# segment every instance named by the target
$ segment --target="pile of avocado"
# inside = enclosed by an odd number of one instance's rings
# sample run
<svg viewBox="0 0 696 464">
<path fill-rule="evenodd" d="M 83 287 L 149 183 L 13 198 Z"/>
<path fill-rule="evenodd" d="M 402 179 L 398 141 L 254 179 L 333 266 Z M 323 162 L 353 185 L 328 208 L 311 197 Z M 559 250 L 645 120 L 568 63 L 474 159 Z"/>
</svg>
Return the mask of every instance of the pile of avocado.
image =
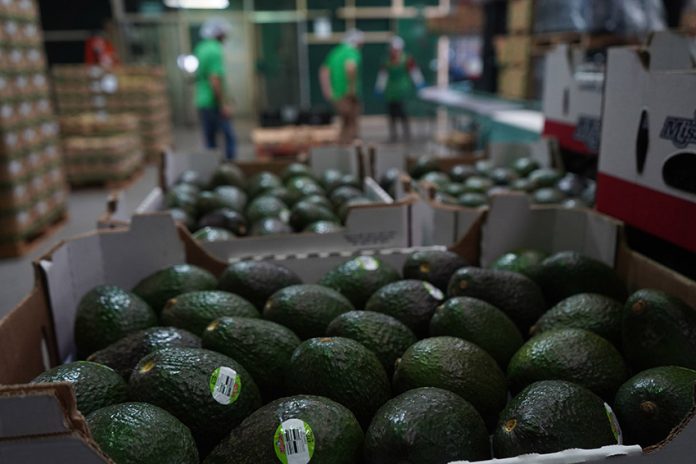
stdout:
<svg viewBox="0 0 696 464">
<path fill-rule="evenodd" d="M 264 170 L 248 179 L 239 167 L 232 163 L 223 163 L 215 170 L 210 179 L 203 179 L 195 171 L 185 171 L 165 195 L 165 206 L 178 222 L 184 223 L 193 233 L 196 239 L 202 241 L 220 241 L 231 240 L 237 237 L 282 234 L 297 232 L 329 233 L 341 230 L 351 205 L 371 203 L 362 190 L 362 184 L 356 176 L 342 173 L 337 170 L 327 170 L 320 176 L 316 176 L 306 164 L 292 163 L 279 175 Z"/>
<path fill-rule="evenodd" d="M 442 464 L 458 460 L 480 460 L 625 443 L 646 446 L 662 441 L 692 408 L 696 368 L 696 312 L 680 300 L 661 291 L 643 288 L 630 295 L 614 269 L 576 252 L 545 253 L 537 250 L 519 250 L 503 255 L 488 268 L 474 267 L 450 251 L 430 249 L 412 252 L 399 270 L 374 255 L 355 256 L 330 270 L 315 284 L 306 283 L 290 269 L 268 261 L 243 261 L 230 264 L 219 277 L 190 264 L 172 266 L 149 275 L 129 290 L 109 285 L 98 286 L 82 297 L 76 312 L 75 339 L 79 360 L 42 373 L 34 382 L 68 381 L 74 385 L 79 410 L 85 415 L 94 440 L 117 464 L 327 463 L 396 463 Z"/>
<path fill-rule="evenodd" d="M 513 191 L 528 193 L 536 204 L 560 204 L 565 207 L 572 208 L 593 207 L 595 199 L 595 182 L 571 173 L 565 174 L 556 169 L 540 167 L 537 161 L 529 158 L 519 158 L 509 166 L 494 166 L 490 160 L 481 160 L 472 165 L 464 164 L 456 165 L 447 172 L 441 171 L 436 157 L 424 156 L 419 158 L 409 171 L 409 175 L 419 186 L 429 186 L 435 189 L 435 199 L 441 203 L 474 208 L 487 205 L 492 194 Z M 380 183 L 387 192 L 394 194 L 394 187 L 398 177 L 398 170 L 390 170 L 380 179 Z"/>
</svg>

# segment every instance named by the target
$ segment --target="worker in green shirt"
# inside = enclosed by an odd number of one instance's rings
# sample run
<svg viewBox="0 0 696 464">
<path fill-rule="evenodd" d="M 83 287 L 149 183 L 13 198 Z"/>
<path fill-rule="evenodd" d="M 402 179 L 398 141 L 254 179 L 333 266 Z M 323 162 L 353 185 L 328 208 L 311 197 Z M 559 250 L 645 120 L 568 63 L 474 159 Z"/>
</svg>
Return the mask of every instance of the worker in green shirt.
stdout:
<svg viewBox="0 0 696 464">
<path fill-rule="evenodd" d="M 231 121 L 232 111 L 225 94 L 225 69 L 223 44 L 231 29 L 227 22 L 219 18 L 213 18 L 206 21 L 201 28 L 200 35 L 203 40 L 196 45 L 194 53 L 199 62 L 196 74 L 195 101 L 199 114 L 203 130 L 205 144 L 208 149 L 217 149 L 217 137 L 220 132 L 224 135 L 225 143 L 225 158 L 230 161 L 236 157 L 236 139 Z"/>
<path fill-rule="evenodd" d="M 387 104 L 387 110 L 389 117 L 390 142 L 397 142 L 397 124 L 400 119 L 403 126 L 403 136 L 407 142 L 410 138 L 410 125 L 404 102 L 413 95 L 414 86 L 420 89 L 424 84 L 424 78 L 413 58 L 404 52 L 404 40 L 396 35 L 390 42 L 388 57 L 385 61 L 378 75 L 375 91 L 378 95 L 383 96 Z"/>
<path fill-rule="evenodd" d="M 325 99 L 333 104 L 341 120 L 341 130 L 339 140 L 341 144 L 349 144 L 357 138 L 359 133 L 359 118 L 361 110 L 361 77 L 360 73 L 361 61 L 361 49 L 364 39 L 364 34 L 360 31 L 355 29 L 348 32 L 345 37 L 343 43 L 333 48 L 320 69 L 320 77 L 321 88 Z"/>
</svg>

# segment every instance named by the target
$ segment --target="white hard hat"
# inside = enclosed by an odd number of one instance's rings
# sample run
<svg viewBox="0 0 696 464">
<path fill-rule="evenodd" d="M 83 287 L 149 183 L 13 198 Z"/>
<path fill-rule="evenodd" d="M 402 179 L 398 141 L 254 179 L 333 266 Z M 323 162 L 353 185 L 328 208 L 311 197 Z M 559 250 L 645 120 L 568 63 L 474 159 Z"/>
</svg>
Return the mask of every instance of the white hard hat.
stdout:
<svg viewBox="0 0 696 464">
<path fill-rule="evenodd" d="M 203 23 L 200 30 L 200 36 L 205 39 L 210 39 L 215 38 L 229 34 L 231 30 L 230 24 L 222 18 L 214 17 L 215 18 L 210 18 Z"/>
<path fill-rule="evenodd" d="M 390 42 L 390 44 L 391 48 L 397 50 L 403 50 L 404 48 L 404 41 L 401 37 L 397 36 L 393 36 Z"/>
<path fill-rule="evenodd" d="M 358 45 L 364 41 L 364 34 L 361 30 L 357 29 L 352 29 L 345 33 L 344 43 L 352 45 Z"/>
</svg>

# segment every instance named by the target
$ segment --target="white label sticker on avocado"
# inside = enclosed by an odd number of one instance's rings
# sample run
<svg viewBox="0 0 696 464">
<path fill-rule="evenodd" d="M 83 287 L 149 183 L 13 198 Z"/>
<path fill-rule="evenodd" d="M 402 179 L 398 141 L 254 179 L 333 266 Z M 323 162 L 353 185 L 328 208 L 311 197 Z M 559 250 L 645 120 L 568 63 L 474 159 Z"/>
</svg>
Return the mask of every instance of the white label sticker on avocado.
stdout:
<svg viewBox="0 0 696 464">
<path fill-rule="evenodd" d="M 443 292 L 428 282 L 423 282 L 423 285 L 430 295 L 435 299 L 439 301 L 441 301 L 445 298 Z"/>
<path fill-rule="evenodd" d="M 284 464 L 305 464 L 309 463 L 314 453 L 315 445 L 315 441 L 312 429 L 307 423 L 299 419 L 290 419 L 281 423 L 277 429 L 274 438 L 274 448 L 279 461 Z"/>
<path fill-rule="evenodd" d="M 228 367 L 221 366 L 214 371 L 210 378 L 210 390 L 214 400 L 221 404 L 226 405 L 232 404 L 238 399 L 241 389 L 241 378 L 237 375 L 236 371 Z"/>
<path fill-rule="evenodd" d="M 356 259 L 357 264 L 358 262 L 359 267 L 365 270 L 369 271 L 373 271 L 379 269 L 379 261 L 372 257 L 366 256 L 361 256 Z"/>
<path fill-rule="evenodd" d="M 623 443 L 623 436 L 621 428 L 616 416 L 611 407 L 606 403 L 604 403 L 605 408 L 607 417 L 609 421 L 612 431 L 616 440 L 617 444 L 622 445 Z"/>
</svg>

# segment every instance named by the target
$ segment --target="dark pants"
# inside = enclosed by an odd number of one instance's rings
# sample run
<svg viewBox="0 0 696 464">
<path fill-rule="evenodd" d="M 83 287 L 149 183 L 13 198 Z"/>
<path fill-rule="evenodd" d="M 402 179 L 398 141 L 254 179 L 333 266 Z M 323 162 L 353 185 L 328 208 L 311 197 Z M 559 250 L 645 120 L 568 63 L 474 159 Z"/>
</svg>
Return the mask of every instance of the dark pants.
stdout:
<svg viewBox="0 0 696 464">
<path fill-rule="evenodd" d="M 225 139 L 225 158 L 232 161 L 236 156 L 236 139 L 230 119 L 223 117 L 218 109 L 211 109 L 199 108 L 199 112 L 204 136 L 204 141 L 207 148 L 212 149 L 217 148 L 217 137 L 220 130 L 223 134 Z"/>
<path fill-rule="evenodd" d="M 398 120 L 402 120 L 404 138 L 407 142 L 410 138 L 410 128 L 408 116 L 406 113 L 403 102 L 399 101 L 393 101 L 388 103 L 389 124 L 390 138 L 391 141 L 397 141 L 397 124 Z"/>
</svg>

